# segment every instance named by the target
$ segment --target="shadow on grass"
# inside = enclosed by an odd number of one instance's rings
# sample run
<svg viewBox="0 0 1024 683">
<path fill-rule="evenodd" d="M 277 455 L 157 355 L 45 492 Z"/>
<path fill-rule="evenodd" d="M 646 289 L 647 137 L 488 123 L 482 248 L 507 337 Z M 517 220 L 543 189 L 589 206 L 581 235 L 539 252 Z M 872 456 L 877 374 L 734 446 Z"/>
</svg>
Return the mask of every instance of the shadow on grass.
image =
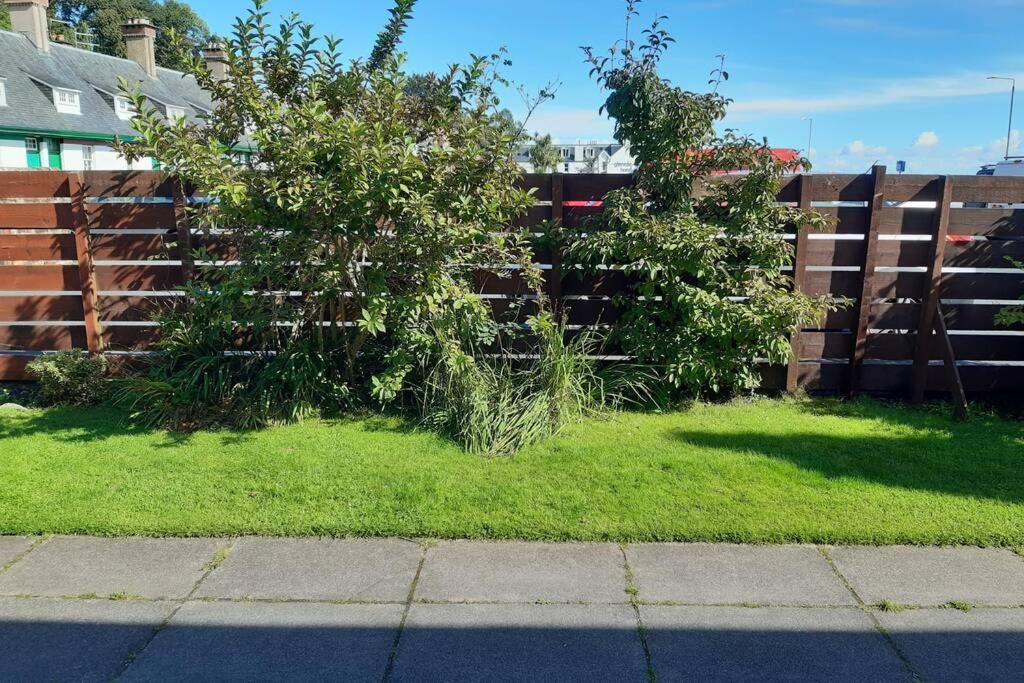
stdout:
<svg viewBox="0 0 1024 683">
<path fill-rule="evenodd" d="M 966 423 L 954 423 L 942 405 L 920 408 L 870 400 L 848 401 L 827 399 L 802 402 L 799 409 L 817 417 L 839 417 L 878 421 L 885 432 L 865 436 L 862 430 L 846 435 L 840 425 L 823 425 L 823 429 L 811 431 L 781 430 L 757 431 L 741 429 L 716 431 L 677 429 L 671 431 L 673 438 L 698 447 L 752 453 L 787 462 L 833 479 L 848 478 L 911 490 L 984 498 L 1013 503 L 1024 503 L 1024 426 L 987 416 L 979 416 Z"/>
<path fill-rule="evenodd" d="M 0 435 L 0 439 L 24 437 L 43 434 L 60 441 L 72 443 L 83 443 L 108 439 L 114 437 L 146 434 L 156 431 L 133 424 L 122 418 L 114 409 L 104 406 L 90 408 L 57 407 L 27 412 L 15 411 L 0 411 Z"/>
<path fill-rule="evenodd" d="M 67 443 L 90 443 L 117 437 L 156 434 L 161 435 L 161 440 L 155 448 L 172 448 L 189 444 L 197 434 L 217 433 L 223 445 L 238 445 L 253 441 L 261 430 L 209 429 L 194 432 L 172 431 L 142 426 L 127 419 L 118 408 L 106 405 L 93 407 L 57 407 L 27 412 L 15 411 L 0 411 L 0 439 L 45 435 L 54 440 Z M 404 434 L 415 433 L 421 429 L 418 423 L 400 415 L 369 413 L 326 418 L 321 421 L 328 426 L 357 425 L 366 432 Z"/>
</svg>

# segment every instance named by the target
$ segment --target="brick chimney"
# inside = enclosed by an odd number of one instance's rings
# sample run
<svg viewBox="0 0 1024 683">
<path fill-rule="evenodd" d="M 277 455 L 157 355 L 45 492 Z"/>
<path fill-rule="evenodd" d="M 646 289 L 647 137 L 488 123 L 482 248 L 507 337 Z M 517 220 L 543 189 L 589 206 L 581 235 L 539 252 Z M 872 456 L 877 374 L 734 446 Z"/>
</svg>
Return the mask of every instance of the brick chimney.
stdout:
<svg viewBox="0 0 1024 683">
<path fill-rule="evenodd" d="M 228 68 L 227 54 L 222 43 L 218 42 L 212 42 L 203 49 L 203 55 L 207 69 L 216 81 L 222 81 L 227 78 Z"/>
<path fill-rule="evenodd" d="M 134 18 L 128 20 L 123 26 L 123 34 L 125 38 L 128 58 L 142 66 L 150 77 L 156 77 L 155 48 L 156 27 L 146 18 Z"/>
<path fill-rule="evenodd" d="M 34 45 L 43 52 L 49 52 L 49 35 L 47 11 L 49 0 L 4 0 L 9 10 L 12 30 L 27 36 Z"/>
</svg>

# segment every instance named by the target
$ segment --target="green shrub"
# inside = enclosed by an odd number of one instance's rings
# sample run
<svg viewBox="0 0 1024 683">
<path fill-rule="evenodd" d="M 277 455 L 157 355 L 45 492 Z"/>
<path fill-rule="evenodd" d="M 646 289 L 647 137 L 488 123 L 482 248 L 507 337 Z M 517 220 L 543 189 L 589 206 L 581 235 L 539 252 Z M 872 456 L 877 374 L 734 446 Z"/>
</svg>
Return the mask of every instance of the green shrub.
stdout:
<svg viewBox="0 0 1024 683">
<path fill-rule="evenodd" d="M 38 380 L 40 400 L 45 405 L 91 405 L 99 402 L 105 398 L 107 387 L 106 377 L 108 366 L 105 357 L 101 355 L 92 355 L 79 349 L 42 355 L 27 365 L 29 372 Z"/>
<path fill-rule="evenodd" d="M 730 102 L 718 92 L 718 85 L 729 77 L 721 65 L 713 72 L 711 93 L 693 93 L 672 85 L 659 71 L 660 58 L 673 40 L 655 21 L 638 48 L 632 40 L 614 45 L 610 57 L 600 57 L 585 47 L 592 73 L 608 96 L 602 108 L 614 122 L 616 140 L 629 145 L 638 167 L 634 185 L 607 194 L 604 212 L 570 246 L 570 253 L 579 264 L 599 274 L 614 266 L 630 276 L 616 302 L 622 313 L 615 330 L 622 350 L 661 372 L 667 384 L 685 395 L 712 395 L 751 390 L 760 384 L 759 362 L 784 363 L 790 355 L 789 336 L 794 330 L 817 321 L 826 308 L 836 305 L 829 297 L 813 298 L 793 290 L 792 280 L 784 270 L 793 260 L 793 246 L 780 237 L 795 225 L 810 227 L 825 225 L 822 215 L 776 202 L 782 175 L 809 163 L 805 160 L 779 161 L 765 141 L 718 129 Z M 720 172 L 741 169 L 746 173 L 721 181 Z M 629 20 L 635 15 L 636 0 L 627 2 Z"/>
<path fill-rule="evenodd" d="M 153 157 L 172 175 L 213 199 L 190 209 L 197 227 L 228 230 L 235 250 L 232 268 L 206 269 L 161 318 L 160 352 L 146 375 L 121 385 L 120 397 L 142 421 L 180 427 L 216 423 L 253 428 L 360 403 L 388 403 L 404 395 L 417 360 L 436 343 L 423 331 L 458 325 L 460 310 L 477 305 L 474 273 L 484 264 L 517 264 L 531 286 L 541 282 L 524 232 L 510 233 L 509 227 L 534 204 L 531 193 L 516 186 L 521 172 L 514 158 L 524 137 L 525 122 L 518 123 L 498 104 L 505 55 L 477 56 L 437 74 L 409 76 L 399 46 L 415 0 L 394 0 L 389 23 L 378 35 L 369 59 L 344 59 L 334 38 L 315 38 L 312 27 L 291 15 L 272 28 L 261 0 L 255 0 L 251 12 L 238 20 L 223 45 L 231 69 L 223 82 L 213 79 L 198 55 L 187 57 L 189 69 L 215 102 L 203 125 L 166 119 L 140 92 L 122 84 L 140 112 L 132 121 L 136 139 L 118 146 L 129 158 Z M 252 143 L 252 163 L 233 163 L 230 150 Z"/>
</svg>

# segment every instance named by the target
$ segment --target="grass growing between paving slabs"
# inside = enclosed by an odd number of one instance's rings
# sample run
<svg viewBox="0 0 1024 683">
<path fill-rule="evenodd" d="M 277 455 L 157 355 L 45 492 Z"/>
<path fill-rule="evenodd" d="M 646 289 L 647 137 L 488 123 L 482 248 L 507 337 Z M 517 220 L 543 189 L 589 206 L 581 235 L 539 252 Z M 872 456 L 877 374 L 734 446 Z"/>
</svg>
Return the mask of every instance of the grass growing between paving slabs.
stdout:
<svg viewBox="0 0 1024 683">
<path fill-rule="evenodd" d="M 467 455 L 441 438 L 396 419 L 380 417 L 329 422 L 315 421 L 257 432 L 207 432 L 185 435 L 125 428 L 110 411 L 72 409 L 0 413 L 0 534 L 65 533 L 167 535 L 332 535 L 609 540 L 689 540 L 767 542 L 965 544 L 1021 546 L 1024 542 L 1024 430 L 1021 423 L 983 416 L 958 424 L 939 411 L 917 410 L 870 401 L 756 400 L 693 407 L 666 414 L 622 414 L 573 426 L 554 439 L 506 460 Z"/>
</svg>

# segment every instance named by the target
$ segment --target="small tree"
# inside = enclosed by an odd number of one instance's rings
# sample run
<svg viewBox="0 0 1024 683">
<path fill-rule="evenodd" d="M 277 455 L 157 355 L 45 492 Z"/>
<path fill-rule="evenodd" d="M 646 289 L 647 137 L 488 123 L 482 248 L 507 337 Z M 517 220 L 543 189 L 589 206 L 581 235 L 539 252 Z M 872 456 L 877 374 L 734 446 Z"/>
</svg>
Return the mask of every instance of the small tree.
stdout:
<svg viewBox="0 0 1024 683">
<path fill-rule="evenodd" d="M 520 172 L 513 159 L 523 133 L 499 108 L 495 87 L 505 82 L 495 69 L 505 62 L 503 55 L 474 56 L 468 64 L 410 82 L 402 70 L 404 57 L 396 51 L 415 0 L 397 0 L 368 60 L 343 63 L 335 38 L 315 39 L 311 26 L 291 15 L 273 32 L 259 0 L 253 8 L 224 43 L 229 69 L 226 81 L 213 80 L 200 59 L 183 50 L 188 69 L 209 92 L 216 106 L 203 125 L 165 119 L 134 91 L 136 140 L 122 147 L 129 157 L 152 156 L 169 172 L 211 198 L 193 212 L 198 225 L 209 231 L 211 249 L 229 232 L 233 264 L 227 268 L 201 262 L 203 276 L 188 285 L 183 303 L 163 315 L 161 351 L 151 376 L 133 385 L 129 397 L 155 421 L 186 423 L 213 420 L 246 425 L 293 418 L 320 409 L 337 408 L 371 395 L 382 402 L 396 398 L 421 360 L 441 348 L 493 338 L 496 327 L 487 308 L 474 293 L 474 271 L 493 265 L 518 264 L 530 283 L 539 283 L 526 242 L 506 228 L 533 203 L 530 194 L 515 187 Z M 251 164 L 235 164 L 230 151 L 242 146 L 253 151 Z"/>
<path fill-rule="evenodd" d="M 623 312 L 616 334 L 625 351 L 661 370 L 669 385 L 692 395 L 754 389 L 759 383 L 759 362 L 784 363 L 790 352 L 789 333 L 815 320 L 831 300 L 797 293 L 782 268 L 792 263 L 793 249 L 780 235 L 789 226 L 822 226 L 821 215 L 776 203 L 781 175 L 808 161 L 783 162 L 774 157 L 766 143 L 728 131 L 719 135 L 715 125 L 724 118 L 729 101 L 717 92 L 719 84 L 729 76 L 721 67 L 712 72 L 712 93 L 692 93 L 671 85 L 658 71 L 659 60 L 673 40 L 659 25 L 663 17 L 655 21 L 638 50 L 629 38 L 602 58 L 585 48 L 594 78 L 609 94 L 602 108 L 615 122 L 615 139 L 630 144 L 638 166 L 634 186 L 610 192 L 594 227 L 571 244 L 571 252 L 584 266 L 622 268 L 629 283 L 616 302 Z M 719 172 L 740 169 L 745 174 L 718 181 Z M 627 24 L 635 15 L 635 0 L 627 1 Z"/>
<path fill-rule="evenodd" d="M 553 144 L 551 134 L 542 135 L 534 135 L 532 146 L 529 153 L 531 163 L 535 173 L 552 173 L 557 170 L 560 158 L 558 148 Z"/>
</svg>

